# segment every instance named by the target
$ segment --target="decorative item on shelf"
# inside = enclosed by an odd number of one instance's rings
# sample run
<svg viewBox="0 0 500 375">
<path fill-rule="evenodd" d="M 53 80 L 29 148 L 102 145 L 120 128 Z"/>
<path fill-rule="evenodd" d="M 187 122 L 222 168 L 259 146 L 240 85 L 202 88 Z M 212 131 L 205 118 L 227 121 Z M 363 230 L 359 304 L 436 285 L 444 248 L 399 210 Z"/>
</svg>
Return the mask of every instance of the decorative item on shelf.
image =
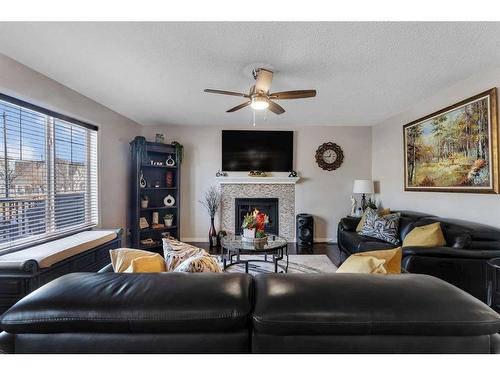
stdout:
<svg viewBox="0 0 500 375">
<path fill-rule="evenodd" d="M 267 237 L 265 233 L 265 226 L 269 221 L 269 217 L 264 213 L 256 209 L 251 212 L 247 213 L 244 217 L 243 221 L 242 226 L 243 231 L 242 240 L 255 243 L 259 242 L 263 242 L 267 241 Z"/>
<path fill-rule="evenodd" d="M 155 188 L 159 188 L 160 187 L 160 183 L 159 180 L 156 180 L 154 186 Z"/>
<path fill-rule="evenodd" d="M 146 218 L 145 217 L 141 217 L 139 223 L 139 228 L 141 229 L 145 229 L 149 227 L 149 224 Z"/>
<path fill-rule="evenodd" d="M 222 171 L 219 169 L 216 174 L 216 177 L 226 177 L 227 175 L 227 173 Z"/>
<path fill-rule="evenodd" d="M 266 172 L 262 171 L 250 171 L 248 175 L 252 177 L 267 177 L 267 176 Z"/>
<path fill-rule="evenodd" d="M 356 200 L 352 194 L 350 197 L 351 205 L 351 209 L 350 216 L 356 216 L 357 201 Z"/>
<path fill-rule="evenodd" d="M 155 166 L 164 166 L 164 165 L 163 161 L 157 161 L 151 160 L 150 163 L 150 165 Z"/>
<path fill-rule="evenodd" d="M 165 226 L 167 227 L 171 227 L 173 223 L 174 215 L 172 214 L 165 214 L 164 217 Z"/>
<path fill-rule="evenodd" d="M 174 172 L 170 171 L 167 171 L 166 174 L 166 186 L 170 188 L 173 187 L 174 183 Z"/>
<path fill-rule="evenodd" d="M 289 177 L 294 178 L 292 177 L 297 177 L 298 175 L 296 171 L 292 170 L 288 176 Z"/>
<path fill-rule="evenodd" d="M 163 143 L 165 142 L 165 138 L 164 134 L 157 133 L 155 136 L 155 142 L 158 143 Z"/>
<path fill-rule="evenodd" d="M 165 206 L 167 207 L 171 207 L 175 205 L 176 199 L 171 195 L 170 194 L 166 196 L 163 201 Z"/>
<path fill-rule="evenodd" d="M 172 167 L 175 166 L 175 161 L 173 157 L 169 154 L 166 160 L 165 165 L 168 166 Z"/>
<path fill-rule="evenodd" d="M 151 238 L 146 238 L 148 239 L 144 239 L 140 240 L 140 243 L 145 246 L 152 246 L 156 244 L 157 242 L 155 241 Z"/>
<path fill-rule="evenodd" d="M 149 197 L 146 195 L 145 195 L 141 197 L 141 208 L 144 209 L 148 207 L 149 201 Z"/>
<path fill-rule="evenodd" d="M 147 183 L 143 175 L 143 173 L 141 169 L 140 178 L 140 186 L 141 188 L 145 188 L 147 185 Z"/>
<path fill-rule="evenodd" d="M 481 193 L 500 193 L 500 182 L 499 135 L 497 117 L 497 89 L 495 88 L 479 94 L 412 122 L 403 126 L 403 135 L 404 151 L 403 155 L 404 171 L 404 191 L 458 192 Z"/>
<path fill-rule="evenodd" d="M 361 208 L 363 212 L 367 207 L 366 194 L 373 194 L 374 190 L 373 181 L 369 180 L 356 180 L 354 181 L 353 192 L 355 194 L 362 194 L 361 203 Z"/>
<path fill-rule="evenodd" d="M 344 156 L 343 152 L 340 146 L 332 142 L 328 142 L 321 145 L 317 150 L 315 156 L 317 164 L 324 170 L 332 171 L 340 167 L 343 162 Z"/>
<path fill-rule="evenodd" d="M 217 212 L 220 206 L 221 198 L 221 194 L 219 189 L 212 185 L 205 193 L 204 198 L 198 202 L 206 208 L 211 220 L 211 223 L 208 235 L 209 235 L 209 243 L 210 249 L 217 245 L 217 233 L 214 224 L 214 219 Z"/>
<path fill-rule="evenodd" d="M 165 228 L 165 225 L 160 223 L 156 224 L 152 224 L 152 229 L 158 229 Z"/>
<path fill-rule="evenodd" d="M 154 225 L 159 223 L 159 213 L 156 211 L 152 213 L 152 224 Z"/>
<path fill-rule="evenodd" d="M 180 142 L 174 141 L 170 143 L 175 147 L 176 151 L 177 159 L 179 162 L 179 164 L 182 163 L 183 158 L 184 154 L 184 146 L 179 143 Z"/>
</svg>

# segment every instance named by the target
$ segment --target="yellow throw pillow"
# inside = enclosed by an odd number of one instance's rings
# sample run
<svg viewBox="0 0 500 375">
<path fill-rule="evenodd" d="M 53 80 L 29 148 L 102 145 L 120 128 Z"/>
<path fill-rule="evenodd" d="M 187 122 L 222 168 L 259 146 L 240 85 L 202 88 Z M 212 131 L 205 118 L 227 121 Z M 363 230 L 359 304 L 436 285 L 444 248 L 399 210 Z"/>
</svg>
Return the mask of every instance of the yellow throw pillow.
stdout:
<svg viewBox="0 0 500 375">
<path fill-rule="evenodd" d="M 134 259 L 141 257 L 148 256 L 156 254 L 156 253 L 136 249 L 128 248 L 120 248 L 116 249 L 110 250 L 110 257 L 114 272 L 124 272 L 131 264 Z"/>
<path fill-rule="evenodd" d="M 366 220 L 366 212 L 362 215 L 361 219 L 356 228 L 356 232 L 358 232 L 358 233 L 362 231 L 364 225 Z"/>
<path fill-rule="evenodd" d="M 356 228 L 356 232 L 361 232 L 365 223 L 366 219 L 366 212 L 367 214 L 366 210 L 365 213 L 363 213 L 362 217 Z M 378 215 L 380 216 L 384 216 L 390 214 L 391 212 L 389 208 L 387 208 L 379 210 Z"/>
<path fill-rule="evenodd" d="M 365 252 L 356 254 L 356 255 L 361 257 L 365 256 L 370 257 L 374 257 L 378 259 L 385 259 L 384 267 L 388 274 L 400 274 L 401 272 L 402 249 L 403 248 L 399 247 L 394 249 L 381 250 Z"/>
<path fill-rule="evenodd" d="M 425 226 L 416 227 L 407 234 L 403 241 L 403 246 L 433 247 L 445 246 L 446 242 L 439 221 Z"/>
<path fill-rule="evenodd" d="M 133 259 L 130 265 L 124 272 L 127 273 L 136 273 L 159 272 L 166 272 L 166 265 L 165 261 L 161 255 L 157 254 L 152 254 L 154 255 L 144 256 Z"/>
<path fill-rule="evenodd" d="M 386 274 L 387 272 L 384 266 L 386 260 L 377 258 L 370 256 L 359 256 L 356 254 L 350 256 L 338 269 L 336 272 L 339 273 L 354 273 L 377 274 Z"/>
</svg>

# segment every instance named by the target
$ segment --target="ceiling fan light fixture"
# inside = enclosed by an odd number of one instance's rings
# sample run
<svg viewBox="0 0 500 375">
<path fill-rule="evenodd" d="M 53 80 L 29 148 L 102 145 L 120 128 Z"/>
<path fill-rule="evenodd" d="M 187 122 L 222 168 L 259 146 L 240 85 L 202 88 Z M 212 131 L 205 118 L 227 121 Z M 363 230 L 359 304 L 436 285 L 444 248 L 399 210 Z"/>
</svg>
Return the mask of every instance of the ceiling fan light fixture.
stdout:
<svg viewBox="0 0 500 375">
<path fill-rule="evenodd" d="M 267 98 L 263 97 L 254 97 L 253 99 L 252 97 L 251 103 L 250 105 L 252 109 L 257 110 L 264 110 L 268 108 L 269 106 L 269 102 L 268 104 Z"/>
</svg>

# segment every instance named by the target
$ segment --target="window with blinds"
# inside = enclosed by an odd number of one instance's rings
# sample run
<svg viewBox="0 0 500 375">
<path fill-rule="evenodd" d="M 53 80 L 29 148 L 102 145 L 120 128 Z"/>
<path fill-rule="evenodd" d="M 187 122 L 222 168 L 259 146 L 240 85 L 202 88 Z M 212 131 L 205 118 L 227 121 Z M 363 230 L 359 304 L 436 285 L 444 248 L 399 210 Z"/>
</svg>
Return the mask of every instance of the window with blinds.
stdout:
<svg viewBox="0 0 500 375">
<path fill-rule="evenodd" d="M 25 246 L 95 226 L 98 220 L 97 163 L 97 128 L 12 98 L 0 95 L 0 252 Z"/>
</svg>

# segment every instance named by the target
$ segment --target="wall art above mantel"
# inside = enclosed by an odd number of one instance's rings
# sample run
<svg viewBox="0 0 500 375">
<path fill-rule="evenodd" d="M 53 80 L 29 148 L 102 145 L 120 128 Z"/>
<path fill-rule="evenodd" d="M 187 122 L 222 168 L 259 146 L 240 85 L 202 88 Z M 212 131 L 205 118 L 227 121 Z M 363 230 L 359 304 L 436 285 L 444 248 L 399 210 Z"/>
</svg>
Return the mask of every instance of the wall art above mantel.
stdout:
<svg viewBox="0 0 500 375">
<path fill-rule="evenodd" d="M 405 125 L 403 129 L 404 137 L 404 161 L 405 191 L 465 192 L 476 193 L 499 193 L 499 153 L 496 88 L 489 90 Z"/>
</svg>

